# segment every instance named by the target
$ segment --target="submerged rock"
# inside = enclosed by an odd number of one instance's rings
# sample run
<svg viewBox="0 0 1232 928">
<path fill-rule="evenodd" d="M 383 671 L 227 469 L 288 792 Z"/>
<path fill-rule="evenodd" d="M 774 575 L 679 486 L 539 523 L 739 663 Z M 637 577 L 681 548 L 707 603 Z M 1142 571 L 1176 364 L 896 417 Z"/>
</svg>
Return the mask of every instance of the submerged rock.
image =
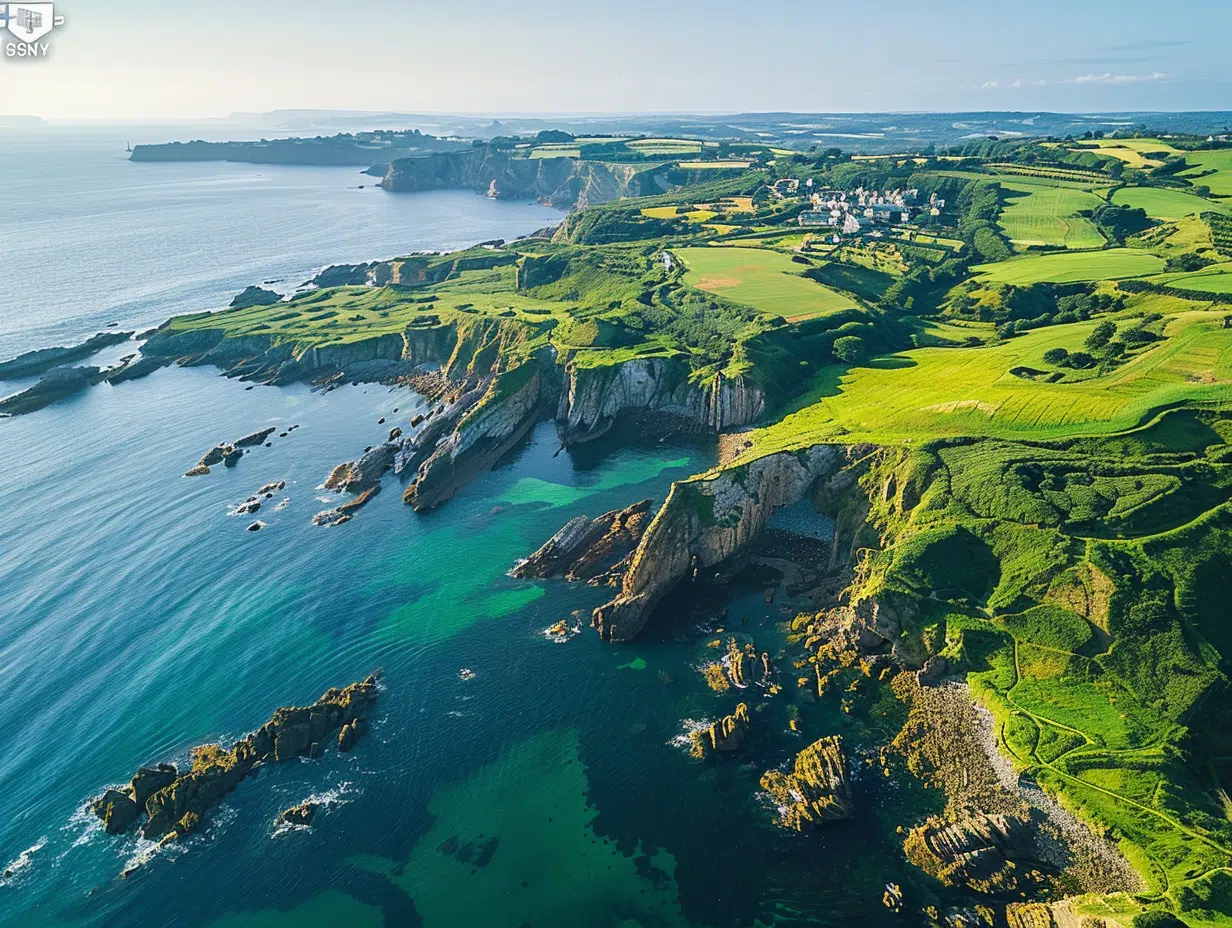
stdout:
<svg viewBox="0 0 1232 928">
<path fill-rule="evenodd" d="M 833 735 L 819 739 L 797 755 L 791 773 L 768 771 L 761 779 L 761 785 L 771 796 L 777 806 L 782 826 L 803 832 L 818 824 L 846 819 L 854 813 L 854 805 L 851 790 L 848 760 L 843 748 L 841 736 Z"/>
</svg>

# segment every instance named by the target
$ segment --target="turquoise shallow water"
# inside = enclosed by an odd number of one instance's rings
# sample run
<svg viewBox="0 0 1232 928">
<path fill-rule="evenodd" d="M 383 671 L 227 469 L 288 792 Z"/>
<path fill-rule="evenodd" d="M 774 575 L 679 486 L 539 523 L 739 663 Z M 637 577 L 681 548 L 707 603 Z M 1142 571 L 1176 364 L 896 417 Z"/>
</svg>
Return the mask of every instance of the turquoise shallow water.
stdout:
<svg viewBox="0 0 1232 928">
<path fill-rule="evenodd" d="M 698 764 L 678 744 L 689 723 L 732 712 L 741 693 L 712 694 L 698 673 L 724 608 L 763 649 L 780 649 L 791 604 L 763 602 L 764 576 L 718 591 L 687 590 L 665 602 L 648 636 L 630 647 L 605 646 L 589 629 L 560 644 L 543 635 L 549 625 L 607 599 L 607 590 L 509 579 L 506 571 L 570 518 L 665 495 L 671 482 L 714 463 L 712 444 L 638 443 L 629 435 L 559 454 L 554 426 L 544 422 L 506 462 L 434 512 L 417 515 L 401 504 L 396 479 L 347 526 L 314 528 L 309 517 L 330 502 L 317 487 L 328 471 L 412 416 L 417 396 L 370 385 L 318 395 L 303 387 L 248 389 L 207 369 L 168 369 L 132 383 L 101 387 L 0 427 L 0 732 L 0 926 L 288 926 L 908 924 L 880 906 L 881 884 L 908 880 L 891 831 L 918 796 L 899 783 L 861 775 L 859 819 L 804 838 L 775 829 L 756 781 L 816 736 L 842 730 L 856 756 L 890 733 L 866 729 L 829 702 L 804 708 L 804 736 L 788 732 L 789 698 L 751 699 L 756 724 L 739 756 Z M 22 182 L 59 177 L 58 199 L 42 219 L 0 211 L 0 270 L 13 285 L 0 300 L 0 355 L 90 333 L 110 317 L 145 325 L 181 310 L 214 307 L 247 283 L 330 263 L 516 235 L 541 225 L 548 211 L 461 194 L 348 201 L 350 175 L 216 165 L 157 166 L 126 194 L 110 182 L 129 166 L 89 138 L 78 146 L 0 147 L 0 162 L 23 165 Z M 268 767 L 225 800 L 205 832 L 155 856 L 133 836 L 107 837 L 84 810 L 90 799 L 146 762 L 184 760 L 194 744 L 231 740 L 263 723 L 277 706 L 307 701 L 380 667 L 386 672 L 374 729 L 354 754 Z M 179 476 L 213 444 L 269 425 L 301 427 L 204 478 Z M 267 481 L 286 480 L 286 508 L 259 514 L 269 527 L 252 534 L 227 509 Z M 279 811 L 313 795 L 328 802 L 312 829 L 278 834 L 271 825 Z M 12 161 L 17 150 L 42 151 L 45 158 Z M 146 863 L 127 881 L 117 875 L 138 859 Z"/>
</svg>

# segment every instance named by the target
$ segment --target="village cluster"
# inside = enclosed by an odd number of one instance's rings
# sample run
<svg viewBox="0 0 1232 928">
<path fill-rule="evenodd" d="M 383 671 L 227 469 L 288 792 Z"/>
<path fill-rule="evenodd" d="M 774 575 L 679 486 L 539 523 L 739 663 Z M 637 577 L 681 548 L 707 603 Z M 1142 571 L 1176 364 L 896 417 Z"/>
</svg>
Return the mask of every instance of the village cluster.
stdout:
<svg viewBox="0 0 1232 928">
<path fill-rule="evenodd" d="M 811 178 L 803 182 L 797 179 L 779 179 L 772 188 L 774 196 L 781 199 L 806 198 L 811 206 L 798 215 L 799 226 L 834 230 L 829 236 L 835 244 L 843 238 L 868 233 L 875 237 L 882 237 L 876 226 L 889 227 L 908 224 L 922 215 L 937 217 L 945 206 L 945 200 L 932 194 L 926 203 L 918 203 L 919 191 L 914 188 L 881 191 L 865 190 L 862 186 L 849 191 L 827 188 L 815 189 Z"/>
</svg>

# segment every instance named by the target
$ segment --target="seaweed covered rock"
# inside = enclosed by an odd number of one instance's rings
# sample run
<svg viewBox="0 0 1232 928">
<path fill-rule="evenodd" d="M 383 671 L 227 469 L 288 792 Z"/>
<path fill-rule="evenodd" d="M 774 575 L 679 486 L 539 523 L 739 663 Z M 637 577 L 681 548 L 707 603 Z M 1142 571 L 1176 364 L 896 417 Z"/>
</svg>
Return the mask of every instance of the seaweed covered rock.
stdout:
<svg viewBox="0 0 1232 928">
<path fill-rule="evenodd" d="M 650 510 L 652 500 L 645 499 L 623 509 L 613 510 L 591 519 L 583 515 L 571 520 L 529 557 L 514 567 L 513 576 L 523 578 L 544 578 L 564 574 L 568 580 L 592 581 L 617 574 L 641 538 L 652 516 Z"/>
<path fill-rule="evenodd" d="M 1037 852 L 1031 823 L 1025 815 L 976 814 L 954 821 L 933 817 L 909 832 L 904 842 L 904 851 L 911 862 L 947 886 L 963 886 L 980 892 L 1001 893 L 1019 888 L 1016 862 L 1034 860 Z"/>
<path fill-rule="evenodd" d="M 159 764 L 154 767 L 143 767 L 138 770 L 126 788 L 109 788 L 92 806 L 93 812 L 103 821 L 105 830 L 110 834 L 117 834 L 128 830 L 139 818 L 149 797 L 174 781 L 178 775 L 177 767 L 169 764 Z"/>
<path fill-rule="evenodd" d="M 733 714 L 726 716 L 707 727 L 690 733 L 691 746 L 690 753 L 696 758 L 704 758 L 716 752 L 728 752 L 737 750 L 742 743 L 749 726 L 750 719 L 747 705 L 743 702 L 738 704 Z"/>
<path fill-rule="evenodd" d="M 319 808 L 319 803 L 309 800 L 283 811 L 278 817 L 276 825 L 309 826 Z"/>
<path fill-rule="evenodd" d="M 775 802 L 783 826 L 802 832 L 818 824 L 846 819 L 854 813 L 848 760 L 843 748 L 841 735 L 820 738 L 797 755 L 791 772 L 769 771 L 761 779 L 761 784 Z"/>
<path fill-rule="evenodd" d="M 110 833 L 120 833 L 133 825 L 144 812 L 147 818 L 141 829 L 144 838 L 168 841 L 191 833 L 203 826 L 210 809 L 266 760 L 281 762 L 302 756 L 317 757 L 328 737 L 340 727 L 362 732 L 363 720 L 377 697 L 377 679 L 374 675 L 346 687 L 329 689 L 310 707 L 280 707 L 265 725 L 238 741 L 228 750 L 217 744 L 201 745 L 193 750 L 191 768 L 182 774 L 173 766 L 164 764 L 139 770 L 127 790 L 109 789 L 92 807 Z"/>
</svg>

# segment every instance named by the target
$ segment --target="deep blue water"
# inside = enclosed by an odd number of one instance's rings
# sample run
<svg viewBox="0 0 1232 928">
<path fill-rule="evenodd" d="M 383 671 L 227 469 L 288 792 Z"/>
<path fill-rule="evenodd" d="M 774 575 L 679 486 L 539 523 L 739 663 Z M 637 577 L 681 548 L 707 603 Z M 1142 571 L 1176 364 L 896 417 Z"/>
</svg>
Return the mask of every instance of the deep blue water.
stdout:
<svg viewBox="0 0 1232 928">
<path fill-rule="evenodd" d="M 701 600 L 687 591 L 664 603 L 651 634 L 631 647 L 605 646 L 589 629 L 557 644 L 543 630 L 608 598 L 609 590 L 508 578 L 507 569 L 570 518 L 665 495 L 671 482 L 714 464 L 712 444 L 609 442 L 559 454 L 554 426 L 544 422 L 508 460 L 432 513 L 416 514 L 402 504 L 396 479 L 348 525 L 325 529 L 309 523 L 332 499 L 317 488 L 329 470 L 409 419 L 420 403 L 412 392 L 366 385 L 315 395 L 306 386 L 249 389 L 208 369 L 166 369 L 133 383 L 100 386 L 35 414 L 0 422 L 0 731 L 0 926 L 86 926 L 593 925 L 906 924 L 880 907 L 880 882 L 906 879 L 890 833 L 902 798 L 893 782 L 861 782 L 861 818 L 803 839 L 776 829 L 756 781 L 808 742 L 786 729 L 791 695 L 755 705 L 756 724 L 740 756 L 700 765 L 676 743 L 689 722 L 731 712 L 739 695 L 711 693 L 698 674 L 722 610 L 743 617 L 760 648 L 780 649 L 791 605 L 763 603 L 764 576 Z M 297 283 L 316 267 L 529 232 L 554 216 L 548 210 L 461 194 L 402 197 L 349 189 L 354 173 L 221 165 L 129 165 L 95 137 L 74 148 L 35 139 L 0 148 L 8 196 L 47 192 L 46 214 L 0 212 L 0 355 L 93 333 L 106 320 L 144 326 L 180 311 L 216 307 L 248 283 L 280 276 Z M 184 759 L 195 744 L 231 740 L 263 723 L 278 705 L 307 702 L 381 667 L 385 684 L 373 730 L 354 753 L 265 768 L 222 803 L 205 831 L 157 855 L 134 836 L 108 837 L 84 810 L 89 800 L 145 763 Z M 211 445 L 269 425 L 301 427 L 204 478 L 180 477 Z M 273 479 L 288 485 L 259 515 L 269 526 L 253 534 L 227 508 Z M 310 830 L 278 834 L 271 825 L 279 811 L 311 795 L 330 801 Z M 851 732 L 853 721 L 830 704 L 808 708 L 806 733 Z M 495 839 L 500 845 L 484 867 L 440 849 Z M 126 881 L 118 873 L 137 860 L 146 862 Z"/>
</svg>

